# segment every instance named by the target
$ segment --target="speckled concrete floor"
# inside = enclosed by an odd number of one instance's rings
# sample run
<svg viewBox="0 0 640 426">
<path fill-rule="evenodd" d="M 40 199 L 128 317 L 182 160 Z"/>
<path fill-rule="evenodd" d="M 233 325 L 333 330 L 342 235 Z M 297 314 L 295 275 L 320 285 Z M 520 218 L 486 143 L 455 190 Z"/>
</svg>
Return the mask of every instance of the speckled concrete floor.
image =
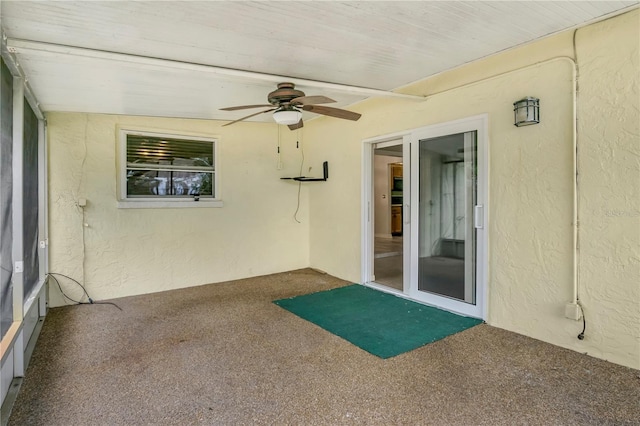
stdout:
<svg viewBox="0 0 640 426">
<path fill-rule="evenodd" d="M 341 286 L 349 283 L 307 269 L 268 276 L 115 300 L 124 312 L 107 305 L 77 306 L 50 310 L 10 420 L 11 425 L 66 425 L 312 424 L 555 425 L 628 425 L 640 423 L 640 383 L 639 372 L 482 324 L 440 341 L 387 360 L 379 359 L 273 304 L 272 300 Z"/>
</svg>

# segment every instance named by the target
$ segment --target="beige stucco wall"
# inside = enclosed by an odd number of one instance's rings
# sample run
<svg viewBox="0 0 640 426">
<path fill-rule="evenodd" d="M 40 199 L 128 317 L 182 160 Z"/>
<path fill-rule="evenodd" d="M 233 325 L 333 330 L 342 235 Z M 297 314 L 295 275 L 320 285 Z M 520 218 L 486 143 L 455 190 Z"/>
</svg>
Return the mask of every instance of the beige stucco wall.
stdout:
<svg viewBox="0 0 640 426">
<path fill-rule="evenodd" d="M 490 324 L 635 368 L 640 368 L 640 196 L 639 15 L 637 11 L 578 30 L 576 38 L 581 87 L 578 96 L 579 137 L 580 295 L 587 317 L 587 337 L 582 342 L 576 339 L 581 323 L 564 318 L 564 306 L 572 297 L 572 175 L 571 168 L 572 64 L 565 60 L 545 61 L 555 56 L 573 56 L 571 31 L 470 64 L 402 89 L 405 93 L 435 94 L 422 102 L 375 98 L 351 107 L 364 115 L 358 123 L 322 118 L 307 122 L 304 127 L 305 173 L 311 165 L 315 176 L 324 160 L 329 160 L 330 180 L 302 185 L 299 224 L 292 218 L 297 202 L 298 185 L 278 178 L 299 173 L 300 152 L 295 147 L 296 132 L 282 132 L 283 170 L 276 170 L 277 128 L 272 124 L 241 123 L 228 128 L 214 121 L 56 113 L 48 114 L 50 215 L 50 270 L 83 279 L 93 298 L 102 299 L 222 281 L 311 266 L 355 282 L 360 281 L 362 139 L 486 113 L 489 121 L 489 299 L 487 320 Z M 219 147 L 223 209 L 118 209 L 116 203 L 116 127 L 120 125 L 220 137 Z M 541 98 L 541 124 L 520 129 L 513 126 L 512 103 L 527 95 Z M 77 198 L 87 198 L 85 238 L 86 256 L 83 261 L 82 212 L 75 205 Z M 52 306 L 64 303 L 54 286 L 51 291 Z M 496 77 L 491 77 L 523 66 L 528 68 Z M 447 90 L 473 81 L 478 83 L 452 90 Z M 68 293 L 80 296 L 71 286 Z"/>
<path fill-rule="evenodd" d="M 640 13 L 636 12 L 592 26 L 578 32 L 577 38 L 580 67 L 579 108 L 579 155 L 580 257 L 579 261 L 580 295 L 588 318 L 589 340 L 576 347 L 598 356 L 640 368 L 640 87 Z"/>
<path fill-rule="evenodd" d="M 546 61 L 557 56 L 573 56 L 572 31 L 480 61 L 402 89 L 407 93 L 429 95 L 473 81 L 478 83 L 431 96 L 423 102 L 375 98 L 352 107 L 364 115 L 357 123 L 323 118 L 310 122 L 305 128 L 311 158 L 328 161 L 333 166 L 330 181 L 310 189 L 310 265 L 356 283 L 360 281 L 362 139 L 487 113 L 489 122 L 489 236 L 488 323 L 624 365 L 640 368 L 640 199 L 639 62 L 639 15 L 636 11 L 580 29 L 575 36 L 580 73 L 578 101 L 579 135 L 580 294 L 587 318 L 586 340 L 576 339 L 582 324 L 564 317 L 564 305 L 571 300 L 573 284 L 572 203 L 572 62 L 565 60 Z M 520 128 L 513 126 L 512 103 L 527 95 L 541 98 L 541 124 Z M 493 78 L 489 77 L 528 65 L 534 66 Z"/>
<path fill-rule="evenodd" d="M 47 115 L 48 127 L 49 161 L 50 270 L 84 281 L 91 296 L 97 300 L 223 281 L 296 269 L 308 266 L 309 229 L 307 187 L 302 188 L 298 224 L 294 219 L 298 193 L 298 184 L 278 179 L 283 176 L 299 174 L 301 154 L 295 145 L 295 132 L 282 132 L 282 170 L 277 170 L 278 131 L 275 124 L 237 124 L 231 127 L 220 127 L 224 122 L 66 113 L 51 113 Z M 223 208 L 136 209 L 118 209 L 116 194 L 116 129 L 118 125 L 128 128 L 140 128 L 217 137 Z M 86 256 L 83 263 L 83 212 L 75 205 L 78 198 L 87 198 L 85 236 Z M 64 303 L 56 287 L 51 285 L 50 304 L 56 306 Z M 75 286 L 69 284 L 65 289 L 73 298 L 82 295 Z"/>
</svg>

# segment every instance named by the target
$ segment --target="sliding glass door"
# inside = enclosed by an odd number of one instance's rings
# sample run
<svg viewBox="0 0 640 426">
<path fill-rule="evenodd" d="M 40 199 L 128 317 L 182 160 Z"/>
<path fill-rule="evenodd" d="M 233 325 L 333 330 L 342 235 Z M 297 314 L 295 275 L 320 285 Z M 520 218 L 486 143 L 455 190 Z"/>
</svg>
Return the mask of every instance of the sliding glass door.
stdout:
<svg viewBox="0 0 640 426">
<path fill-rule="evenodd" d="M 412 192 L 411 196 L 413 241 L 410 253 L 413 273 L 409 294 L 414 299 L 452 311 L 480 318 L 484 317 L 484 255 L 485 251 L 484 224 L 485 186 L 484 142 L 484 120 L 477 119 L 415 131 L 412 140 Z"/>
<path fill-rule="evenodd" d="M 375 144 L 373 151 L 373 189 L 374 247 L 373 268 L 375 283 L 400 291 L 404 290 L 404 226 L 403 216 L 404 196 L 404 169 L 403 140 L 398 140 Z"/>
<path fill-rule="evenodd" d="M 365 146 L 365 153 L 371 160 L 365 174 L 367 192 L 364 199 L 363 282 L 374 287 L 451 311 L 478 318 L 484 318 L 486 238 L 485 234 L 486 176 L 486 116 L 476 116 L 471 118 L 413 130 L 399 137 L 374 139 Z"/>
<path fill-rule="evenodd" d="M 469 311 L 463 303 L 475 307 L 477 290 L 476 273 L 476 231 L 473 216 L 477 203 L 477 156 L 476 131 L 418 140 L 416 144 L 417 153 L 416 157 L 418 177 L 416 187 L 417 221 L 417 255 L 415 260 L 417 269 L 417 287 L 416 295 L 419 299 L 439 305 L 458 306 L 457 311 Z"/>
</svg>

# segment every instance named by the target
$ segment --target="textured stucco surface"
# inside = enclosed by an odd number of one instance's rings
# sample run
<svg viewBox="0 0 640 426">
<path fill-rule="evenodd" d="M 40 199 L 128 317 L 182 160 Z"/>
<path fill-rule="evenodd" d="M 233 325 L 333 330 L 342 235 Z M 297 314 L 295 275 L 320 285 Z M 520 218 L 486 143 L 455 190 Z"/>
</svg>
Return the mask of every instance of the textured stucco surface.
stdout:
<svg viewBox="0 0 640 426">
<path fill-rule="evenodd" d="M 373 99 L 353 107 L 364 116 L 356 123 L 325 119 L 315 120 L 305 127 L 312 157 L 327 160 L 333 165 L 332 178 L 326 185 L 310 188 L 310 265 L 350 281 L 360 281 L 362 139 L 486 113 L 489 118 L 489 281 L 488 323 L 500 327 L 635 368 L 640 368 L 639 211 L 639 119 L 638 73 L 639 15 L 637 10 L 578 30 L 576 40 L 580 75 L 578 96 L 580 191 L 580 296 L 588 319 L 586 340 L 577 340 L 582 324 L 564 317 L 564 305 L 572 299 L 573 278 L 572 209 L 572 64 L 567 59 L 536 63 L 559 56 L 572 56 L 572 31 L 470 65 L 403 89 L 407 93 L 429 94 L 528 65 L 525 69 L 433 96 L 422 102 Z M 541 98 L 541 124 L 522 128 L 513 127 L 512 103 L 526 95 Z"/>
<path fill-rule="evenodd" d="M 640 368 L 640 91 L 640 14 L 636 12 L 592 26 L 578 32 L 577 41 L 580 64 L 579 113 L 579 143 L 580 269 L 580 296 L 587 315 L 590 338 L 583 343 L 582 350 L 606 359 L 626 359 L 636 368 Z"/>
<path fill-rule="evenodd" d="M 298 186 L 279 177 L 299 173 L 301 153 L 296 149 L 295 132 L 282 133 L 283 170 L 276 170 L 278 133 L 275 124 L 243 124 L 221 128 L 224 122 L 66 113 L 47 114 L 49 151 L 50 229 L 50 270 L 82 280 L 84 267 L 84 280 L 91 297 L 101 299 L 147 293 L 295 269 L 308 266 L 308 219 L 306 186 L 302 188 L 299 224 L 293 218 L 297 203 Z M 152 129 L 180 134 L 184 132 L 217 137 L 223 208 L 135 209 L 118 209 L 116 194 L 116 129 L 118 125 L 128 128 Z M 86 256 L 83 263 L 83 213 L 75 204 L 78 198 L 87 198 L 84 221 L 89 225 L 85 231 Z M 51 306 L 65 304 L 56 287 L 51 285 Z M 76 298 L 82 296 L 78 288 L 61 278 L 68 294 Z"/>
<path fill-rule="evenodd" d="M 49 113 L 50 242 L 51 270 L 80 278 L 84 275 L 88 290 L 97 300 L 236 279 L 311 266 L 350 281 L 360 281 L 362 139 L 486 113 L 489 121 L 489 183 L 488 324 L 635 368 L 640 368 L 640 140 L 639 71 L 640 14 L 636 11 L 580 29 L 575 36 L 580 72 L 578 103 L 580 190 L 580 296 L 588 319 L 586 340 L 575 339 L 583 324 L 564 318 L 564 306 L 572 297 L 572 64 L 566 60 L 537 63 L 557 56 L 573 56 L 572 31 L 477 62 L 403 89 L 407 93 L 431 94 L 475 80 L 479 83 L 433 96 L 422 102 L 375 98 L 351 107 L 364 115 L 358 122 L 321 118 L 304 124 L 305 173 L 316 174 L 324 160 L 330 161 L 330 180 L 302 185 L 299 224 L 294 221 L 298 186 L 279 177 L 299 174 L 300 153 L 295 147 L 295 132 L 283 132 L 284 170 L 276 170 L 276 125 L 245 123 L 221 129 L 222 122 L 62 113 Z M 225 207 L 218 209 L 125 210 L 116 208 L 116 125 L 181 132 L 185 131 L 220 137 L 221 189 Z M 542 122 L 534 127 L 514 128 L 512 103 L 525 96 L 540 97 Z M 85 238 L 87 258 L 82 257 L 82 213 L 75 205 L 76 198 L 87 198 Z M 481 79 L 534 63 L 530 68 L 485 80 Z M 64 303 L 55 288 L 51 292 L 52 306 Z"/>
</svg>

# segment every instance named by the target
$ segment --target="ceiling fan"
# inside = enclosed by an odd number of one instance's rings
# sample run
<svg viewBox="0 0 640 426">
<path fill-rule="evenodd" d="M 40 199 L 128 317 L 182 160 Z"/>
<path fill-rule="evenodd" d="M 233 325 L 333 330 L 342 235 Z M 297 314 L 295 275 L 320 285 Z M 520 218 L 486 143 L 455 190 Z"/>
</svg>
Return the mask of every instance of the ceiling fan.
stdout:
<svg viewBox="0 0 640 426">
<path fill-rule="evenodd" d="M 223 125 L 227 126 L 264 113 L 273 112 L 273 118 L 279 124 L 287 125 L 292 131 L 303 127 L 302 115 L 302 111 L 307 111 L 332 117 L 356 121 L 361 117 L 361 114 L 337 108 L 324 106 L 318 104 L 332 103 L 337 101 L 324 96 L 306 96 L 304 92 L 295 89 L 295 84 L 288 82 L 278 83 L 276 90 L 268 94 L 267 99 L 269 104 L 246 105 L 223 108 L 220 110 L 231 111 L 255 108 L 270 107 L 269 109 L 252 114 Z"/>
</svg>

